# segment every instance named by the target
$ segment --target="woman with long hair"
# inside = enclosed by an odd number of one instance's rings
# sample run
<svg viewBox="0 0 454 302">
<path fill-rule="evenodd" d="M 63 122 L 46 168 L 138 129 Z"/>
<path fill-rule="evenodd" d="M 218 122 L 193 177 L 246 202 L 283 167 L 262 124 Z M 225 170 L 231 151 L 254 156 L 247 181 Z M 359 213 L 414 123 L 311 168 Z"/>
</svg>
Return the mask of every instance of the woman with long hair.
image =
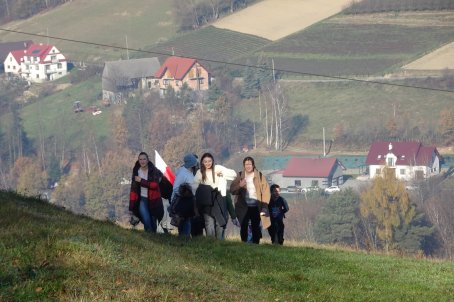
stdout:
<svg viewBox="0 0 454 302">
<path fill-rule="evenodd" d="M 215 164 L 213 155 L 209 153 L 206 153 L 202 155 L 200 163 L 200 168 L 195 175 L 193 183 L 193 191 L 196 195 L 196 202 L 198 205 L 199 213 L 204 217 L 206 235 L 222 240 L 224 239 L 225 228 L 228 220 L 228 213 L 226 201 L 227 185 L 227 180 L 233 180 L 236 176 L 236 172 L 221 165 Z M 212 199 L 214 195 L 216 198 Z"/>
<path fill-rule="evenodd" d="M 237 196 L 235 204 L 235 210 L 241 226 L 240 233 L 241 239 L 244 243 L 248 241 L 248 231 L 249 223 L 251 224 L 252 234 L 252 242 L 258 244 L 259 244 L 261 236 L 261 223 L 265 229 L 269 227 L 270 223 L 268 207 L 268 204 L 270 200 L 270 189 L 266 179 L 256 168 L 254 159 L 251 157 L 246 157 L 243 161 L 243 171 L 239 172 L 237 177 L 232 181 L 230 188 L 231 193 Z"/>
<path fill-rule="evenodd" d="M 129 211 L 131 212 L 140 219 L 144 226 L 145 231 L 155 233 L 157 229 L 157 221 L 162 220 L 164 213 L 163 203 L 159 187 L 159 183 L 163 175 L 149 159 L 148 154 L 144 152 L 141 152 L 133 168 L 130 195 Z"/>
</svg>

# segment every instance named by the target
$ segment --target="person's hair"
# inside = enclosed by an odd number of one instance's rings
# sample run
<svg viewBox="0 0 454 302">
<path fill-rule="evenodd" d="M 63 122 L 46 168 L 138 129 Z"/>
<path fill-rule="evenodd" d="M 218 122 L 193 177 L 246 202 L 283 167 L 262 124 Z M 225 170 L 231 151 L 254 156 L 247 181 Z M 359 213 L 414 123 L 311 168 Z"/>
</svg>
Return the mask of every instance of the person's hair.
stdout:
<svg viewBox="0 0 454 302">
<path fill-rule="evenodd" d="M 275 189 L 279 189 L 281 187 L 277 184 L 274 184 L 270 186 L 270 188 L 271 194 Z"/>
<path fill-rule="evenodd" d="M 206 168 L 204 164 L 203 163 L 204 158 L 208 157 L 212 159 L 212 176 L 213 182 L 215 179 L 215 164 L 214 159 L 211 153 L 204 153 L 201 158 L 200 163 L 200 168 L 202 176 L 202 181 L 205 182 L 207 178 L 206 173 Z"/>
<path fill-rule="evenodd" d="M 255 162 L 253 158 L 249 156 L 247 158 L 246 156 L 243 160 L 243 168 L 246 162 L 247 161 L 251 161 L 253 168 L 254 169 L 256 169 Z"/>
<path fill-rule="evenodd" d="M 140 155 L 145 155 L 148 161 L 149 159 L 149 157 L 147 153 L 142 151 L 142 152 L 139 153 L 138 157 L 142 156 Z"/>
</svg>

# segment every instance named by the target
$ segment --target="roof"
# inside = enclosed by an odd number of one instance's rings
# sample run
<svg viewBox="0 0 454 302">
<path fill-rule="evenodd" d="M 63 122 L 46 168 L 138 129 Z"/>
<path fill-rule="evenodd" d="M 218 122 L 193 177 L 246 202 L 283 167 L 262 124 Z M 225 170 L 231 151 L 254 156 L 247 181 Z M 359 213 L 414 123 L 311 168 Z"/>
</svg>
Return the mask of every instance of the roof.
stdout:
<svg viewBox="0 0 454 302">
<path fill-rule="evenodd" d="M 24 41 L 10 42 L 0 43 L 0 65 L 1 63 L 2 65 L 9 53 L 15 50 L 22 50 L 27 49 L 29 45 L 33 44 L 33 41 L 29 40 Z"/>
<path fill-rule="evenodd" d="M 46 57 L 54 46 L 53 45 L 43 44 L 31 44 L 29 48 L 27 48 L 25 53 L 23 54 L 26 56 L 34 57 L 38 57 L 40 58 L 40 62 L 43 62 Z"/>
<path fill-rule="evenodd" d="M 102 76 L 102 89 L 109 91 L 116 92 L 119 86 L 129 86 L 132 79 L 137 79 L 141 78 L 152 77 L 158 68 L 159 70 L 160 64 L 158 58 L 154 57 L 152 58 L 146 58 L 126 60 L 105 62 L 105 64 Z"/>
<path fill-rule="evenodd" d="M 13 50 L 15 51 L 11 51 L 11 55 L 13 56 L 16 61 L 16 62 L 20 64 L 25 52 L 25 50 Z"/>
<path fill-rule="evenodd" d="M 182 80 L 192 67 L 192 66 L 198 62 L 196 59 L 180 57 L 172 56 L 166 59 L 166 60 L 156 73 L 153 75 L 157 78 L 162 78 L 168 71 L 172 77 L 177 80 Z"/>
<path fill-rule="evenodd" d="M 283 177 L 329 177 L 332 172 L 337 166 L 339 164 L 336 158 L 295 158 L 290 159 L 283 173 Z"/>
<path fill-rule="evenodd" d="M 435 155 L 441 157 L 434 146 L 423 146 L 422 143 L 414 141 L 403 142 L 393 141 L 377 141 L 372 144 L 366 159 L 366 165 L 385 165 L 385 158 L 388 153 L 391 153 L 397 157 L 395 165 L 412 165 L 427 166 L 431 163 L 433 158 Z"/>
</svg>

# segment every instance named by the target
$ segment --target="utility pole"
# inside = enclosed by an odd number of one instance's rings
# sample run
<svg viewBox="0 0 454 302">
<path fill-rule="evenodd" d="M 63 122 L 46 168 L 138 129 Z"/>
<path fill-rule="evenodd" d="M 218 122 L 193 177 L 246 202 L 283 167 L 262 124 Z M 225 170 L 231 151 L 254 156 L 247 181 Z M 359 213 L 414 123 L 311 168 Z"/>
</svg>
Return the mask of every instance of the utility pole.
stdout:
<svg viewBox="0 0 454 302">
<path fill-rule="evenodd" d="M 127 56 L 127 60 L 129 60 L 129 51 L 128 44 L 127 35 L 125 35 L 126 45 Z"/>
<path fill-rule="evenodd" d="M 323 157 L 326 157 L 326 153 L 325 142 L 325 129 L 323 126 Z"/>
</svg>

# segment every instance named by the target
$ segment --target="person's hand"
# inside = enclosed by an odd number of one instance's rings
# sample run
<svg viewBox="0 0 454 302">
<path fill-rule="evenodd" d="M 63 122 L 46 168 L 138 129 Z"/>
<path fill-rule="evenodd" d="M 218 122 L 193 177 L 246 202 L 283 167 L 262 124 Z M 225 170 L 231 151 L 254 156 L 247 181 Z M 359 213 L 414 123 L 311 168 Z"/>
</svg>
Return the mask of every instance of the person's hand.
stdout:
<svg viewBox="0 0 454 302">
<path fill-rule="evenodd" d="M 220 172 L 217 172 L 217 176 L 220 177 L 224 176 L 223 175 L 222 171 L 218 171 Z"/>
<path fill-rule="evenodd" d="M 232 218 L 232 222 L 236 227 L 240 227 L 240 224 L 238 218 L 234 218 L 233 220 Z"/>
<path fill-rule="evenodd" d="M 135 176 L 135 181 L 137 182 L 141 182 L 141 177 L 139 176 Z"/>
<path fill-rule="evenodd" d="M 239 183 L 240 187 L 245 187 L 246 185 L 246 179 L 244 178 L 242 179 L 241 179 Z"/>
</svg>

